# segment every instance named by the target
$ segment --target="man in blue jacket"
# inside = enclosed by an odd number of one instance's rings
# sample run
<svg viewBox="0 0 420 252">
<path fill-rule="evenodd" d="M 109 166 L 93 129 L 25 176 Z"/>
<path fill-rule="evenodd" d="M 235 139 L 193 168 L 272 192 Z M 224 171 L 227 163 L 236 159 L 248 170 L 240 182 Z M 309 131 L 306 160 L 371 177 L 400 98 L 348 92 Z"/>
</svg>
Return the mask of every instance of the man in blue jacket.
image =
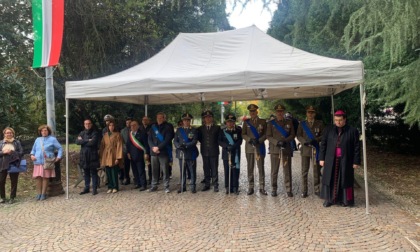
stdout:
<svg viewBox="0 0 420 252">
<path fill-rule="evenodd" d="M 152 125 L 148 137 L 148 141 L 150 149 L 152 170 L 152 182 L 151 187 L 149 191 L 153 192 L 157 190 L 157 185 L 159 177 L 160 170 L 163 171 L 163 180 L 166 194 L 170 192 L 169 185 L 169 162 L 172 158 L 172 144 L 171 142 L 174 136 L 174 132 L 173 127 L 166 122 L 166 115 L 162 112 L 158 112 L 156 118 L 156 123 Z"/>
</svg>

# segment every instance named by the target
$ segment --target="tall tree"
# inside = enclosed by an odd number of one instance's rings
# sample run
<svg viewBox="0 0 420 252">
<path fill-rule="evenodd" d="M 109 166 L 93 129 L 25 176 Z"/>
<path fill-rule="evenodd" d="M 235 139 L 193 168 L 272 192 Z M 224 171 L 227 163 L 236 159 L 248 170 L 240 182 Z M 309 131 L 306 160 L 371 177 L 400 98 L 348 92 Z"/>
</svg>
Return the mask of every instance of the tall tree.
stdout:
<svg viewBox="0 0 420 252">
<path fill-rule="evenodd" d="M 420 46 L 420 2 L 416 0 L 403 0 L 387 1 L 374 0 L 370 1 L 365 1 L 361 7 L 357 11 L 353 13 L 346 29 L 344 39 L 346 47 L 349 52 L 358 53 L 365 56 L 365 63 L 367 70 L 367 79 L 373 94 L 378 94 L 370 99 L 377 105 L 382 104 L 389 106 L 404 105 L 403 113 L 405 122 L 412 126 L 420 123 L 420 96 L 419 92 L 412 92 L 420 88 L 420 73 L 418 69 L 420 62 L 419 54 Z"/>
</svg>

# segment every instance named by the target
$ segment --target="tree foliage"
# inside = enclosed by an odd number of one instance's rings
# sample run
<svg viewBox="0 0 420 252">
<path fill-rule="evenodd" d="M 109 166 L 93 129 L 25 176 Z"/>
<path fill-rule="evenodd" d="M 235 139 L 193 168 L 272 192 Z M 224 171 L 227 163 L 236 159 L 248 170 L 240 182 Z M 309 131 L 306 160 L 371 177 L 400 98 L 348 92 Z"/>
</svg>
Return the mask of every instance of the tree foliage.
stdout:
<svg viewBox="0 0 420 252">
<path fill-rule="evenodd" d="M 31 10 L 28 4 L 23 1 L 4 0 L 0 2 L 0 74 L 2 77 L 0 80 L 0 93 L 1 97 L 0 102 L 0 127 L 10 126 L 14 128 L 18 135 L 36 132 L 37 125 L 45 118 L 45 99 L 43 96 L 45 92 L 45 85 L 43 85 L 42 79 L 37 77 L 35 73 L 30 70 L 32 53 L 30 36 L 28 35 L 31 28 L 30 16 Z"/>
<path fill-rule="evenodd" d="M 419 54 L 420 46 L 420 2 L 416 0 L 397 0 L 393 1 L 389 0 L 384 1 L 376 0 L 366 1 L 357 11 L 353 13 L 345 30 L 344 40 L 346 48 L 349 52 L 364 55 L 366 60 L 364 60 L 367 70 L 367 82 L 369 89 L 375 96 L 369 96 L 375 105 L 380 105 L 374 108 L 377 112 L 378 107 L 393 106 L 400 104 L 404 104 L 403 117 L 405 122 L 412 126 L 420 122 L 420 96 L 419 92 L 412 92 L 420 88 L 420 72 L 417 70 L 420 64 Z"/>
</svg>

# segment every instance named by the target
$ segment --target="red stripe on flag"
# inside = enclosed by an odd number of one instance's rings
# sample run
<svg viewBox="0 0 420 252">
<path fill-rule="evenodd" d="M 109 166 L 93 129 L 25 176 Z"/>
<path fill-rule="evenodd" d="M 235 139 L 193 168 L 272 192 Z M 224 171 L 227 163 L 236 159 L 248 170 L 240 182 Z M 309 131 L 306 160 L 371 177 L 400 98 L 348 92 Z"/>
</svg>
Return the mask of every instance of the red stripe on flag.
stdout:
<svg viewBox="0 0 420 252">
<path fill-rule="evenodd" d="M 59 61 L 61 50 L 63 33 L 64 19 L 64 0 L 53 0 L 52 5 L 52 33 L 51 46 L 50 57 L 48 65 L 51 66 L 57 65 Z"/>
</svg>

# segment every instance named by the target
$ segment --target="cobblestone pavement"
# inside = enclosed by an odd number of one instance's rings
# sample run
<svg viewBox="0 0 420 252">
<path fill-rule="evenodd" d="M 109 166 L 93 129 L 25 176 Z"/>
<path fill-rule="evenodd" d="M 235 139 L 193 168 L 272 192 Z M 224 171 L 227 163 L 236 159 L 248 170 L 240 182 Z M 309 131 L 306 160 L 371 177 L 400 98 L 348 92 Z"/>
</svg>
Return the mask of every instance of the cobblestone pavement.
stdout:
<svg viewBox="0 0 420 252">
<path fill-rule="evenodd" d="M 300 198 L 300 156 L 296 151 L 293 160 L 293 191 L 296 197 L 286 198 L 281 171 L 279 177 L 279 197 L 270 197 L 270 171 L 269 158 L 266 158 L 266 180 L 268 196 L 256 194 L 247 197 L 246 160 L 241 161 L 241 195 L 226 195 L 223 190 L 217 193 L 210 191 L 192 194 L 188 191 L 182 194 L 176 194 L 179 171 L 174 168 L 174 176 L 171 182 L 171 193 L 167 194 L 163 191 L 161 185 L 157 192 L 142 192 L 132 189 L 132 185 L 122 186 L 121 191 L 115 194 L 107 194 L 104 187 L 100 188 L 98 195 L 79 195 L 80 188 L 70 189 L 70 197 L 67 201 L 64 195 L 38 202 L 32 199 L 22 199 L 17 204 L 0 206 L 0 251 L 226 251 L 415 251 L 420 241 L 420 220 L 405 212 L 375 191 L 370 190 L 370 215 L 365 213 L 364 189 L 356 189 L 356 206 L 352 208 L 334 206 L 325 209 L 322 205 L 322 200 L 314 196 L 310 190 L 310 197 L 304 199 Z M 198 165 L 198 183 L 202 178 L 201 156 Z M 219 172 L 219 180 L 223 183 L 223 169 L 220 161 Z"/>
</svg>

